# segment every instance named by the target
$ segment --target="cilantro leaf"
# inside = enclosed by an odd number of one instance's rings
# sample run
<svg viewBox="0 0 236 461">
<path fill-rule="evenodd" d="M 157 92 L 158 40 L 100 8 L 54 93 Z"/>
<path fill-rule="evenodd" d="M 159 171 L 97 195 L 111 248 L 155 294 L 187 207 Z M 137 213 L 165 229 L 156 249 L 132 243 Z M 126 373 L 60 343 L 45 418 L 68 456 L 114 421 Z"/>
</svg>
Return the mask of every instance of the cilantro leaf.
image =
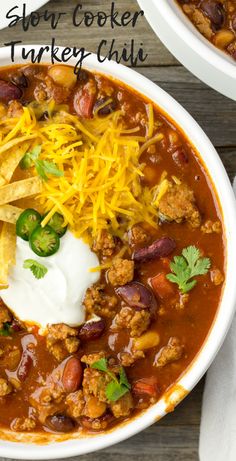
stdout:
<svg viewBox="0 0 236 461">
<path fill-rule="evenodd" d="M 197 275 L 202 275 L 206 274 L 210 267 L 211 263 L 209 258 L 201 258 L 199 249 L 198 249 L 194 246 L 190 246 L 186 248 L 185 248 L 182 253 L 188 264 L 191 272 L 191 277 L 193 277 Z"/>
<path fill-rule="evenodd" d="M 131 387 L 128 381 L 125 371 L 123 367 L 120 368 L 119 373 L 119 381 L 117 378 L 115 374 L 108 369 L 107 360 L 106 358 L 101 358 L 100 360 L 96 362 L 91 365 L 91 368 L 93 368 L 106 373 L 111 379 L 111 381 L 107 384 L 105 392 L 106 394 L 107 399 L 111 401 L 116 401 L 119 399 L 129 391 Z"/>
<path fill-rule="evenodd" d="M 106 372 L 108 371 L 107 364 L 107 360 L 104 358 L 102 358 L 96 362 L 95 362 L 91 365 L 91 369 L 92 368 L 96 369 L 100 371 Z"/>
<path fill-rule="evenodd" d="M 129 390 L 126 386 L 121 384 L 114 381 L 111 381 L 106 387 L 106 395 L 107 399 L 113 402 L 118 400 L 128 392 Z"/>
<path fill-rule="evenodd" d="M 0 330 L 0 336 L 2 336 L 6 337 L 11 335 L 11 327 L 10 323 L 6 322 L 3 324 L 3 328 L 1 329 Z"/>
<path fill-rule="evenodd" d="M 177 284 L 179 288 L 182 293 L 186 293 L 190 291 L 196 285 L 197 281 L 193 277 L 206 274 L 211 266 L 211 262 L 209 258 L 201 258 L 199 249 L 194 246 L 190 246 L 182 250 L 182 256 L 175 256 L 173 260 L 170 264 L 171 272 L 166 276 L 169 281 Z"/>
<path fill-rule="evenodd" d="M 48 178 L 47 174 L 48 174 L 59 177 L 63 176 L 65 174 L 60 170 L 58 169 L 55 163 L 45 160 L 36 160 L 35 163 L 35 167 L 38 174 L 42 179 L 47 180 Z"/>
<path fill-rule="evenodd" d="M 131 387 L 131 386 L 129 382 L 128 381 L 127 376 L 123 367 L 121 367 L 119 374 L 120 380 L 120 384 L 126 386 L 129 390 Z"/>
<path fill-rule="evenodd" d="M 20 167 L 23 169 L 27 169 L 33 166 L 34 166 L 35 162 L 38 158 L 41 152 L 41 146 L 39 145 L 37 145 L 30 151 L 25 154 L 20 163 Z"/>
<path fill-rule="evenodd" d="M 42 179 L 47 180 L 48 178 L 48 174 L 59 177 L 64 175 L 64 173 L 60 170 L 58 168 L 54 162 L 40 159 L 39 158 L 42 149 L 41 145 L 37 145 L 30 151 L 25 154 L 20 163 L 20 167 L 23 169 L 27 169 L 31 167 L 35 166 L 36 170 L 38 174 Z"/>
<path fill-rule="evenodd" d="M 35 260 L 31 259 L 26 259 L 23 264 L 23 268 L 28 269 L 30 269 L 33 274 L 36 277 L 34 278 L 40 279 L 44 277 L 48 271 L 47 267 Z"/>
</svg>

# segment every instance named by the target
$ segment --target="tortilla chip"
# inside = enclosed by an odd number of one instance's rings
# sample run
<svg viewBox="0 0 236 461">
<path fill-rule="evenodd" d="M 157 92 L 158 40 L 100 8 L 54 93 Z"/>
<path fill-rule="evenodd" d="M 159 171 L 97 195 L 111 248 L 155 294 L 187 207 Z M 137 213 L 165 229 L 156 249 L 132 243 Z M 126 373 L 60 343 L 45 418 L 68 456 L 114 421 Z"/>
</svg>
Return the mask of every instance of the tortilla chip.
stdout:
<svg viewBox="0 0 236 461">
<path fill-rule="evenodd" d="M 0 236 L 0 289 L 8 287 L 8 276 L 10 268 L 15 264 L 16 246 L 16 232 L 14 224 L 7 223 L 3 223 Z"/>
<path fill-rule="evenodd" d="M 0 205 L 4 205 L 22 198 L 34 195 L 40 193 L 42 185 L 42 181 L 39 177 L 35 176 L 30 178 L 14 182 L 6 185 L 0 188 Z"/>
<path fill-rule="evenodd" d="M 0 221 L 8 222 L 9 223 L 16 224 L 16 222 L 19 217 L 24 210 L 21 208 L 6 204 L 7 205 L 4 205 L 0 206 Z"/>
<path fill-rule="evenodd" d="M 15 170 L 26 153 L 29 147 L 29 143 L 24 143 L 11 149 L 6 152 L 3 153 L 0 158 L 0 186 L 10 182 L 11 179 Z"/>
<path fill-rule="evenodd" d="M 15 146 L 16 146 L 26 141 L 31 140 L 36 138 L 38 136 L 35 134 L 31 134 L 33 135 L 27 135 L 13 139 L 14 140 L 11 140 L 5 144 L 4 143 L 1 147 L 0 145 L 0 154 L 1 154 L 6 151 L 7 151 Z"/>
</svg>

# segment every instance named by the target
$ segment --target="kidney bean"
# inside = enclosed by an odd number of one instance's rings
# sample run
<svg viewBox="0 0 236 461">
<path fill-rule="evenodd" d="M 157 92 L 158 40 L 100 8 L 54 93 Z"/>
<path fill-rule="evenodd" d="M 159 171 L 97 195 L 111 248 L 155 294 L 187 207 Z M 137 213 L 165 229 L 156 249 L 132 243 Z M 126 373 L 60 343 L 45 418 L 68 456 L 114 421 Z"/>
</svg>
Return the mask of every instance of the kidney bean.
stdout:
<svg viewBox="0 0 236 461">
<path fill-rule="evenodd" d="M 21 89 L 13 83 L 2 80 L 0 80 L 0 101 L 6 103 L 11 102 L 9 101 L 20 99 L 22 95 L 23 94 Z"/>
<path fill-rule="evenodd" d="M 33 364 L 33 360 L 30 352 L 26 349 L 25 349 L 22 355 L 21 359 L 17 372 L 18 379 L 22 382 L 24 382 L 26 379 L 31 369 Z"/>
<path fill-rule="evenodd" d="M 46 419 L 46 425 L 51 429 L 57 432 L 63 432 L 61 433 L 71 432 L 75 427 L 75 422 L 73 419 L 66 415 L 62 414 L 57 414 L 49 416 Z"/>
<path fill-rule="evenodd" d="M 223 6 L 219 1 L 211 0 L 203 0 L 201 4 L 201 9 L 206 15 L 210 20 L 212 24 L 217 30 L 221 28 L 223 26 L 225 18 L 225 14 Z"/>
<path fill-rule="evenodd" d="M 138 262 L 143 262 L 167 256 L 176 248 L 176 244 L 174 240 L 170 238 L 166 237 L 154 241 L 150 246 L 142 248 L 135 251 L 133 255 L 133 259 Z"/>
<path fill-rule="evenodd" d="M 28 86 L 28 81 L 26 76 L 22 73 L 20 74 L 16 74 L 12 76 L 11 81 L 16 85 L 21 88 L 27 88 Z"/>
<path fill-rule="evenodd" d="M 116 293 L 130 306 L 132 307 L 145 308 L 150 308 L 154 302 L 154 300 L 152 292 L 145 286 L 141 283 L 137 282 L 133 282 L 131 283 L 123 286 L 116 289 Z"/>
<path fill-rule="evenodd" d="M 99 338 L 102 334 L 105 328 L 105 321 L 101 319 L 102 320 L 94 321 L 90 321 L 85 323 L 81 328 L 79 332 L 79 338 L 84 341 L 88 341 L 93 340 Z"/>
<path fill-rule="evenodd" d="M 66 363 L 63 373 L 62 378 L 62 383 L 64 388 L 66 392 L 70 393 L 71 392 L 75 392 L 80 387 L 82 379 L 83 369 L 82 371 L 82 366 L 80 360 L 76 357 L 71 357 Z"/>
<path fill-rule="evenodd" d="M 108 115 L 116 110 L 116 102 L 113 100 L 100 109 L 98 108 L 101 106 L 104 104 L 105 104 L 107 98 L 101 98 L 95 102 L 94 108 L 94 112 L 96 112 L 96 110 L 99 115 Z"/>
</svg>

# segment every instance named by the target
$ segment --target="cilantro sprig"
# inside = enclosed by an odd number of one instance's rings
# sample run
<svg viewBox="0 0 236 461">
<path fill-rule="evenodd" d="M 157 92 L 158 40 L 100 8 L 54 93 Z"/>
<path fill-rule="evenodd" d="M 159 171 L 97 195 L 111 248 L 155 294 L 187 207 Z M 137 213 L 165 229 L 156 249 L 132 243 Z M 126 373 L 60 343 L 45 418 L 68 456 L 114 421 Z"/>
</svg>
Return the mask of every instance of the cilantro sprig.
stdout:
<svg viewBox="0 0 236 461">
<path fill-rule="evenodd" d="M 20 163 L 20 167 L 23 169 L 27 169 L 31 167 L 35 166 L 37 172 L 40 177 L 45 180 L 48 180 L 48 175 L 51 175 L 59 177 L 63 176 L 63 171 L 59 170 L 55 163 L 50 161 L 40 159 L 39 157 L 42 149 L 40 145 L 37 145 L 30 151 L 25 154 Z"/>
<path fill-rule="evenodd" d="M 23 264 L 23 268 L 28 269 L 30 269 L 36 279 L 41 279 L 45 276 L 48 271 L 47 267 L 44 265 L 33 259 L 26 259 Z"/>
<path fill-rule="evenodd" d="M 190 291 L 196 285 L 197 281 L 194 277 L 199 275 L 203 275 L 207 273 L 211 266 L 211 262 L 209 258 L 203 258 L 201 257 L 199 249 L 194 246 L 190 246 L 182 250 L 182 256 L 175 256 L 173 261 L 170 264 L 170 266 L 172 273 L 167 274 L 167 279 L 173 283 L 176 283 L 182 293 L 186 293 Z"/>
<path fill-rule="evenodd" d="M 109 370 L 107 362 L 107 359 L 103 358 L 101 358 L 101 359 L 91 365 L 91 368 L 93 368 L 103 372 L 107 374 L 111 379 L 111 381 L 107 384 L 106 389 L 106 395 L 107 399 L 113 402 L 118 400 L 123 396 L 129 391 L 131 387 L 128 381 L 125 371 L 123 367 L 120 368 L 119 373 L 119 380 L 117 377 L 114 373 Z"/>
<path fill-rule="evenodd" d="M 3 325 L 3 328 L 0 329 L 0 336 L 4 336 L 5 337 L 10 336 L 12 332 L 11 329 L 11 324 L 9 322 L 5 322 Z"/>
</svg>

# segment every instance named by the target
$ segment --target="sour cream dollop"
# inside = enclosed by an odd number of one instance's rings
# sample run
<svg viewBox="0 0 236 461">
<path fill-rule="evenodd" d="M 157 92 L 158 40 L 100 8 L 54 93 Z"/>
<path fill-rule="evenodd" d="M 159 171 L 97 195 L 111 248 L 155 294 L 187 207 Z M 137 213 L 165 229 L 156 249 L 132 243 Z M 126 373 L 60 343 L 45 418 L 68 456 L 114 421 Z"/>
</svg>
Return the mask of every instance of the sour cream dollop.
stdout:
<svg viewBox="0 0 236 461">
<path fill-rule="evenodd" d="M 85 314 L 82 302 L 87 289 L 99 280 L 100 272 L 90 272 L 90 269 L 99 265 L 99 261 L 96 255 L 84 241 L 73 236 L 68 230 L 64 237 L 62 237 L 59 251 L 52 256 L 43 258 L 37 256 L 30 248 L 29 243 L 17 237 L 16 262 L 9 276 L 9 287 L 1 291 L 1 296 L 6 305 L 11 309 L 20 320 L 32 323 L 37 324 L 43 328 L 50 324 L 64 323 L 70 326 L 77 326 L 85 321 Z M 46 266 L 48 271 L 42 279 L 36 279 L 30 270 L 22 267 L 26 259 L 33 259 Z"/>
</svg>

